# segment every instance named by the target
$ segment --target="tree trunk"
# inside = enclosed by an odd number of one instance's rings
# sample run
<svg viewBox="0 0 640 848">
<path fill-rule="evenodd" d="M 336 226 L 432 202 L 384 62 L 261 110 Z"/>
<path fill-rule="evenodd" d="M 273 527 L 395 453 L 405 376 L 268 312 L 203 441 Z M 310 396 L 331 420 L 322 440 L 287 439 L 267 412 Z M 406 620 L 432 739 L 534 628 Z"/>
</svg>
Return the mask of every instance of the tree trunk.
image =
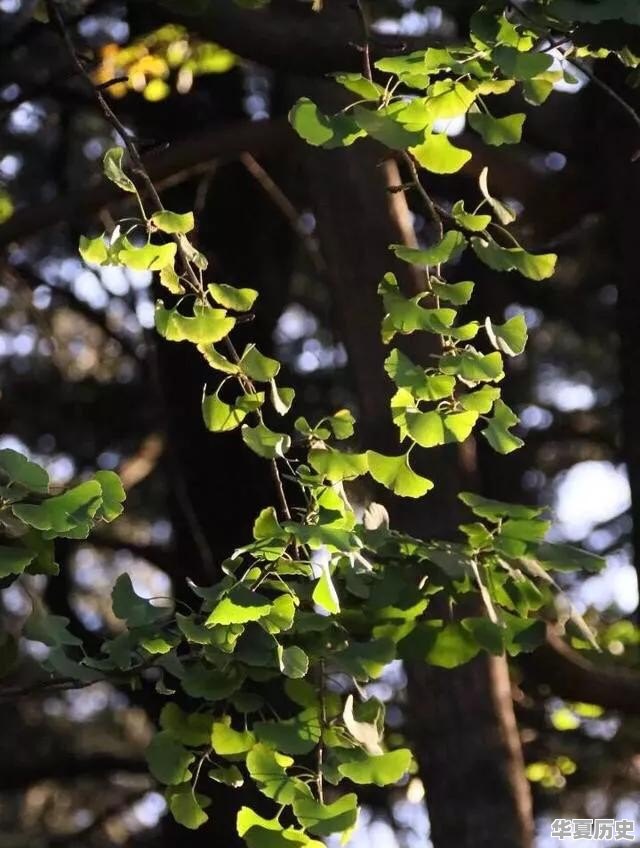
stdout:
<svg viewBox="0 0 640 848">
<path fill-rule="evenodd" d="M 596 177 L 596 190 L 600 191 L 605 223 L 609 235 L 611 280 L 617 286 L 617 317 L 621 391 L 622 431 L 622 451 L 627 470 L 631 493 L 631 502 L 633 559 L 640 587 L 640 440 L 637 435 L 640 418 L 640 349 L 638 343 L 638 328 L 640 324 L 640 280 L 637 241 L 637 209 L 640 196 L 640 134 L 637 127 L 619 105 L 599 89 L 591 91 L 591 110 L 589 130 L 598 132 L 599 142 L 591 148 L 594 152 L 592 172 Z M 640 100 L 634 90 L 625 84 L 626 70 L 613 62 L 601 70 L 606 82 L 623 95 L 636 109 L 640 108 Z M 639 606 L 635 617 L 640 615 Z"/>
</svg>

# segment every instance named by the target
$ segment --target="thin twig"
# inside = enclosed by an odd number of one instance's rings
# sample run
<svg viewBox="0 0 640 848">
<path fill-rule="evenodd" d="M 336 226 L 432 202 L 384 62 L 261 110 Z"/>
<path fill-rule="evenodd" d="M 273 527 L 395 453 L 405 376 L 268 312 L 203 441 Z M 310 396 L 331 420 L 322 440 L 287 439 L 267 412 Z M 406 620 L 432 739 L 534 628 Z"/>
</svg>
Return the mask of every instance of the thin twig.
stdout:
<svg viewBox="0 0 640 848">
<path fill-rule="evenodd" d="M 305 229 L 301 222 L 301 215 L 281 188 L 249 152 L 242 152 L 240 156 L 240 160 L 247 170 L 263 189 L 284 216 L 293 230 L 300 239 L 318 275 L 323 277 L 326 273 L 327 268 L 316 241 Z"/>
<path fill-rule="evenodd" d="M 414 187 L 417 189 L 425 203 L 431 218 L 436 226 L 439 240 L 444 237 L 444 229 L 441 216 L 436 205 L 422 184 L 414 161 L 411 155 L 406 151 L 402 151 L 402 157 L 404 161 L 409 169 Z"/>
<path fill-rule="evenodd" d="M 567 58 L 566 61 L 589 79 L 625 110 L 635 124 L 640 128 L 640 116 L 627 101 L 623 98 L 611 87 L 605 82 L 587 65 L 578 59 L 572 58 Z"/>
<path fill-rule="evenodd" d="M 323 739 L 327 721 L 325 694 L 325 670 L 324 661 L 320 660 L 318 671 L 318 684 L 320 704 L 320 738 L 317 746 L 316 757 L 316 780 L 319 802 L 324 805 L 324 778 L 323 774 L 324 766 L 324 744 Z"/>
<path fill-rule="evenodd" d="M 368 15 L 364 0 L 356 0 L 357 10 L 361 21 L 363 32 L 364 42 L 361 48 L 363 60 L 363 74 L 366 79 L 373 83 L 372 66 L 371 68 L 370 34 L 371 36 Z"/>
<path fill-rule="evenodd" d="M 0 702 L 20 700 L 34 696 L 80 689 L 87 688 L 96 684 L 104 681 L 100 679 L 93 680 L 89 682 L 85 681 L 78 681 L 72 678 L 60 678 L 56 679 L 41 681 L 24 687 L 4 687 L 0 688 Z"/>
</svg>

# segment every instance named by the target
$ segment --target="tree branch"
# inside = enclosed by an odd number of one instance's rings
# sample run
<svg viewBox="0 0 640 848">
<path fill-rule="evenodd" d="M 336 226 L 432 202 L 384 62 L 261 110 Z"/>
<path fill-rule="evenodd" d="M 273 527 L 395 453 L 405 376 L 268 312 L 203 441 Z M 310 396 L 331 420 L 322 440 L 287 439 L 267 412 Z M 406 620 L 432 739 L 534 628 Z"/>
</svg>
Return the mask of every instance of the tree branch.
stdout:
<svg viewBox="0 0 640 848">
<path fill-rule="evenodd" d="M 109 773 L 122 772 L 137 774 L 148 774 L 148 767 L 142 758 L 122 757 L 111 755 L 95 755 L 83 757 L 73 755 L 66 757 L 62 756 L 51 759 L 36 760 L 24 765 L 13 764 L 5 771 L 0 771 L 0 791 L 19 791 L 44 780 L 71 781 L 80 778 L 95 776 L 101 777 Z"/>
<path fill-rule="evenodd" d="M 339 71 L 361 71 L 363 62 L 361 45 L 362 29 L 358 13 L 344 0 L 324 0 L 322 13 L 314 12 L 309 3 L 274 2 L 261 9 L 244 9 L 231 0 L 211 0 L 205 12 L 194 15 L 180 9 L 181 4 L 176 1 L 170 9 L 162 0 L 149 0 L 167 21 L 182 23 L 189 29 L 226 47 L 241 57 L 277 70 L 300 74 L 321 75 Z M 436 44 L 436 40 L 409 38 L 371 33 L 370 56 L 372 61 L 390 54 L 408 52 Z"/>
<path fill-rule="evenodd" d="M 188 138 L 164 150 L 151 153 L 144 157 L 145 168 L 159 188 L 175 185 L 209 169 L 214 161 L 223 158 L 235 158 L 245 150 L 258 157 L 278 146 L 284 152 L 288 137 L 293 140 L 293 134 L 289 132 L 285 120 L 259 122 L 242 122 L 226 127 L 209 130 Z M 73 219 L 82 220 L 115 202 L 122 201 L 122 192 L 105 178 L 92 187 L 73 191 L 50 202 L 18 210 L 0 229 L 0 247 L 29 237 L 42 230 Z"/>
<path fill-rule="evenodd" d="M 568 700 L 596 704 L 608 709 L 613 709 L 632 714 L 640 714 L 640 675 L 625 669 L 610 669 L 600 667 L 571 648 L 564 641 L 553 628 L 549 627 L 547 631 L 547 643 L 529 655 L 523 655 L 518 659 L 527 676 L 527 680 L 535 683 L 548 685 L 556 695 Z"/>
</svg>

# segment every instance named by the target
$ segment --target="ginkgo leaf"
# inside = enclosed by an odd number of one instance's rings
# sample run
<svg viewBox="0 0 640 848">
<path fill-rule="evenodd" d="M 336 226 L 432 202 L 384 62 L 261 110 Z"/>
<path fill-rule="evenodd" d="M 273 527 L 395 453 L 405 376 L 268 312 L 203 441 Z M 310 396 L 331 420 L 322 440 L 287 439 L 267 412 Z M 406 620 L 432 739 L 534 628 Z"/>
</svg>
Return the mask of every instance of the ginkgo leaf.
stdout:
<svg viewBox="0 0 640 848">
<path fill-rule="evenodd" d="M 192 315 L 184 315 L 179 312 L 177 307 L 166 309 L 162 301 L 157 301 L 155 313 L 155 326 L 160 335 L 170 341 L 189 341 L 195 344 L 203 345 L 215 343 L 226 337 L 235 325 L 235 319 L 227 315 L 225 309 L 216 309 L 204 306 L 194 305 Z"/>
<path fill-rule="evenodd" d="M 124 172 L 122 166 L 124 151 L 120 146 L 107 150 L 103 159 L 103 169 L 105 176 L 123 190 L 132 193 L 136 193 L 136 187 L 132 181 Z"/>
<path fill-rule="evenodd" d="M 528 80 L 550 69 L 553 63 L 553 57 L 547 53 L 528 51 L 520 51 L 514 47 L 506 45 L 500 45 L 493 50 L 492 56 L 497 65 L 507 78 L 512 78 L 518 80 Z"/>
<path fill-rule="evenodd" d="M 497 400 L 494 405 L 493 410 L 493 415 L 489 420 L 487 425 L 482 434 L 496 451 L 503 454 L 507 454 L 521 447 L 524 443 L 519 437 L 515 436 L 510 432 L 510 428 L 518 424 L 520 420 L 502 400 Z"/>
<path fill-rule="evenodd" d="M 194 227 L 194 217 L 193 212 L 189 212 L 181 214 L 166 210 L 162 210 L 151 215 L 151 222 L 155 227 L 163 232 L 170 234 L 176 234 L 180 233 L 185 234 L 191 231 Z"/>
<path fill-rule="evenodd" d="M 406 454 L 398 456 L 388 456 L 369 450 L 367 453 L 370 475 L 379 483 L 400 496 L 416 498 L 421 497 L 433 488 L 433 482 L 415 473 L 411 468 Z"/>
<path fill-rule="evenodd" d="M 296 132 L 308 143 L 314 146 L 333 147 L 348 146 L 366 134 L 350 116 L 341 114 L 330 117 L 322 113 L 315 104 L 307 98 L 301 98 L 293 107 L 289 114 L 289 121 Z"/>
<path fill-rule="evenodd" d="M 480 111 L 469 110 L 468 120 L 471 127 L 481 135 L 485 143 L 494 146 L 500 146 L 504 144 L 516 144 L 521 141 L 523 125 L 526 117 L 524 113 L 520 113 L 498 118 Z"/>
<path fill-rule="evenodd" d="M 456 230 L 449 230 L 439 243 L 429 248 L 419 249 L 393 244 L 390 247 L 399 258 L 406 262 L 417 265 L 432 266 L 447 262 L 458 255 L 466 246 L 466 240 L 463 234 Z"/>
<path fill-rule="evenodd" d="M 477 256 L 487 265 L 494 270 L 503 271 L 517 270 L 524 276 L 537 281 L 545 279 L 553 275 L 557 258 L 555 254 L 543 254 L 537 255 L 531 254 L 519 247 L 508 248 L 502 247 L 494 241 L 473 236 L 471 240 L 472 247 Z"/>
<path fill-rule="evenodd" d="M 490 317 L 486 317 L 485 328 L 490 341 L 495 348 L 510 356 L 515 356 L 521 354 L 526 346 L 527 338 L 527 328 L 526 321 L 523 314 L 519 313 L 501 325 L 492 324 Z"/>
<path fill-rule="evenodd" d="M 422 144 L 409 148 L 410 152 L 420 165 L 430 172 L 438 174 L 453 174 L 460 170 L 472 157 L 471 153 L 452 144 L 445 133 L 428 134 L 426 139 Z"/>
</svg>

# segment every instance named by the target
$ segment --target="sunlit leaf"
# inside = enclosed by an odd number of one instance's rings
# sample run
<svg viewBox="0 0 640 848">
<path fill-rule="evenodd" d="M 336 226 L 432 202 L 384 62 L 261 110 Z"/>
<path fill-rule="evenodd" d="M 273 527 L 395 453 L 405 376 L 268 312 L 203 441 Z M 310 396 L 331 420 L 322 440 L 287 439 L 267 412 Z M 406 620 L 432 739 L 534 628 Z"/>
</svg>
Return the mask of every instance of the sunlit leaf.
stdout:
<svg viewBox="0 0 640 848">
<path fill-rule="evenodd" d="M 453 174 L 460 170 L 471 158 L 472 154 L 467 150 L 462 149 L 452 144 L 445 133 L 433 133 L 428 135 L 422 144 L 409 148 L 410 152 L 422 167 L 433 173 L 440 174 Z"/>
<path fill-rule="evenodd" d="M 496 400 L 493 409 L 493 414 L 482 433 L 492 447 L 499 453 L 506 454 L 521 447 L 524 443 L 519 437 L 515 436 L 510 432 L 510 428 L 518 424 L 520 420 L 502 400 Z"/>
<path fill-rule="evenodd" d="M 485 322 L 485 328 L 490 341 L 495 348 L 510 356 L 515 356 L 521 354 L 526 346 L 527 338 L 527 328 L 526 321 L 522 313 L 518 313 L 503 324 L 499 325 L 493 324 L 488 316 Z"/>
<path fill-rule="evenodd" d="M 163 232 L 170 234 L 176 234 L 180 233 L 185 234 L 194 229 L 194 217 L 193 212 L 189 212 L 182 214 L 177 213 L 166 210 L 154 213 L 151 217 L 151 222 L 155 227 Z"/>
<path fill-rule="evenodd" d="M 411 752 L 407 749 L 400 749 L 387 753 L 375 755 L 370 754 L 361 759 L 356 759 L 338 766 L 340 774 L 357 784 L 372 784 L 382 787 L 397 783 L 406 773 L 409 768 L 412 757 Z"/>
<path fill-rule="evenodd" d="M 408 459 L 408 455 L 388 456 L 369 450 L 367 453 L 370 475 L 379 483 L 392 491 L 399 496 L 417 498 L 421 497 L 433 488 L 433 482 L 417 474 L 411 469 Z"/>
<path fill-rule="evenodd" d="M 500 146 L 504 144 L 516 144 L 521 141 L 523 125 L 526 117 L 524 113 L 520 113 L 498 118 L 479 110 L 470 110 L 468 117 L 469 125 L 480 134 L 485 143 L 494 146 Z"/>
<path fill-rule="evenodd" d="M 122 166 L 124 151 L 122 147 L 116 147 L 108 150 L 105 154 L 103 160 L 103 168 L 105 176 L 123 190 L 129 192 L 136 193 L 136 187 L 132 181 L 124 172 Z"/>
</svg>

